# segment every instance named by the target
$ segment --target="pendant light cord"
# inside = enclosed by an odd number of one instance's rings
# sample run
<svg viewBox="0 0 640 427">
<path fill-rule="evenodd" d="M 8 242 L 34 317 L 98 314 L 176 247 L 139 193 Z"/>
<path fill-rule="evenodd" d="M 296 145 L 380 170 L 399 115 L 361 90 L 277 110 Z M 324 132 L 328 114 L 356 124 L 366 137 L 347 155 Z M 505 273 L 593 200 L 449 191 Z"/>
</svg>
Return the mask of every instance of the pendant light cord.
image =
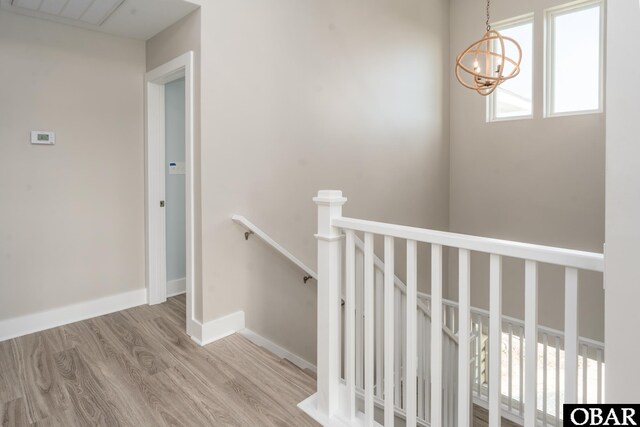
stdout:
<svg viewBox="0 0 640 427">
<path fill-rule="evenodd" d="M 487 31 L 489 31 L 491 30 L 490 19 L 490 0 L 487 0 L 486 15 L 486 27 Z"/>
</svg>

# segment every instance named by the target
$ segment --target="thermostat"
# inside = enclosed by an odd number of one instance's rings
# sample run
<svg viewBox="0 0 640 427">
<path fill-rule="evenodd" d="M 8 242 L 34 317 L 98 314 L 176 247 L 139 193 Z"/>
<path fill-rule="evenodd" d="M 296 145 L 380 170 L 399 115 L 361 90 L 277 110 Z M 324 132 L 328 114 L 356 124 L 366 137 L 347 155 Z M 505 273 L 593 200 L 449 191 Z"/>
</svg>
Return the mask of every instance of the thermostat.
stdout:
<svg viewBox="0 0 640 427">
<path fill-rule="evenodd" d="M 31 144 L 48 145 L 55 145 L 55 132 L 43 131 L 31 131 Z"/>
</svg>

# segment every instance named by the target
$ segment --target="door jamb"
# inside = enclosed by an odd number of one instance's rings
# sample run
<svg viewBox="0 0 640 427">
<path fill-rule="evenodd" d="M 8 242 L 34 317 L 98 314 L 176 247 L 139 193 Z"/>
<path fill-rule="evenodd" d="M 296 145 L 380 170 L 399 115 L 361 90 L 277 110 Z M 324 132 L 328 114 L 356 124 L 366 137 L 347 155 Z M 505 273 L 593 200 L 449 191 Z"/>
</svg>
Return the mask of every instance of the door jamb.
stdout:
<svg viewBox="0 0 640 427">
<path fill-rule="evenodd" d="M 145 79 L 146 97 L 146 199 L 146 284 L 148 292 L 148 304 L 153 305 L 166 301 L 166 246 L 165 209 L 160 206 L 160 201 L 165 199 L 165 170 L 164 166 L 165 148 L 165 110 L 164 85 L 181 77 L 185 77 L 185 184 L 186 224 L 186 320 L 187 334 L 191 336 L 195 333 L 195 320 L 193 315 L 194 299 L 194 244 L 195 240 L 194 221 L 194 175 L 193 170 L 194 120 L 193 116 L 194 84 L 193 72 L 194 52 L 190 51 L 146 73 Z"/>
</svg>

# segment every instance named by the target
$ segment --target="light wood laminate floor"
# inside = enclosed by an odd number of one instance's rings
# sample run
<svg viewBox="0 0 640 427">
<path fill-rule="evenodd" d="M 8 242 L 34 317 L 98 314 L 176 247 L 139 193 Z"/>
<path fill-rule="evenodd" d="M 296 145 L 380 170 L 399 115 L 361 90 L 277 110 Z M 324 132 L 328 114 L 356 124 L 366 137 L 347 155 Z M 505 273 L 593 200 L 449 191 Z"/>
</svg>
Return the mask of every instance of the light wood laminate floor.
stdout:
<svg viewBox="0 0 640 427">
<path fill-rule="evenodd" d="M 315 392 L 316 382 L 313 376 L 236 334 L 203 347 L 196 344 L 185 334 L 185 297 L 177 296 L 160 305 L 142 306 L 6 341 L 0 343 L 0 426 L 137 426 L 318 426 L 314 421 L 297 408 L 297 404 Z M 487 412 L 477 407 L 474 411 L 474 427 L 486 427 Z M 503 420 L 504 427 L 515 425 Z"/>
<path fill-rule="evenodd" d="M 177 296 L 158 306 L 144 306 L 72 324 L 0 343 L 0 422 L 2 426 L 214 426 L 317 426 L 296 405 L 315 391 L 315 379 L 287 361 L 282 360 L 237 334 L 201 348 L 185 334 L 185 296 Z"/>
</svg>

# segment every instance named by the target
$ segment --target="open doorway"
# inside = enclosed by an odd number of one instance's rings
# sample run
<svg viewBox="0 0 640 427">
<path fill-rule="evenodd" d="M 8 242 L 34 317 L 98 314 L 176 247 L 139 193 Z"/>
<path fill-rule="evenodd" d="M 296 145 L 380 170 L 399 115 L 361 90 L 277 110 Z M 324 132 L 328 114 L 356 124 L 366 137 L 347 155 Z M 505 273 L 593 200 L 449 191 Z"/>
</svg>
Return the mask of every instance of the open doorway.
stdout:
<svg viewBox="0 0 640 427">
<path fill-rule="evenodd" d="M 194 331 L 193 310 L 193 252 L 194 237 L 193 156 L 193 52 L 189 52 L 147 73 L 146 78 L 147 119 L 146 126 L 146 216 L 147 284 L 149 304 L 158 304 L 166 301 L 167 297 L 186 292 L 186 332 L 192 336 Z"/>
<path fill-rule="evenodd" d="M 165 193 L 166 277 L 167 297 L 177 296 L 186 292 L 186 233 L 185 152 L 185 78 L 180 78 L 165 85 Z"/>
</svg>

